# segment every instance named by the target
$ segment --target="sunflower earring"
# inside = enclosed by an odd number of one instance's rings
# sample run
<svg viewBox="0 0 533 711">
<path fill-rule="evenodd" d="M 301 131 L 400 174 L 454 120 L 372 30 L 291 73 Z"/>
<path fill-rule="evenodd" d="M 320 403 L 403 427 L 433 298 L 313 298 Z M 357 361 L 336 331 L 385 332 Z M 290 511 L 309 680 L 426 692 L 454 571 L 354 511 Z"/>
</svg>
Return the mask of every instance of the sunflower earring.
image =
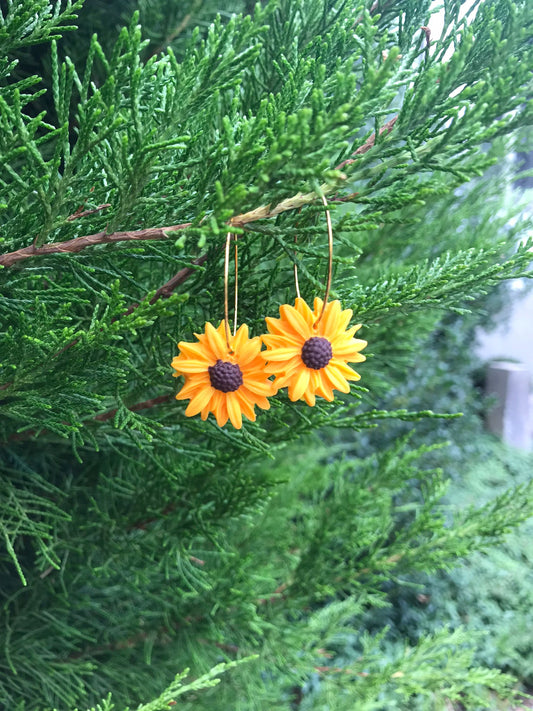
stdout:
<svg viewBox="0 0 533 711">
<path fill-rule="evenodd" d="M 238 282 L 237 237 L 228 232 L 225 247 L 224 283 L 224 318 L 216 329 L 210 322 L 206 323 L 204 333 L 194 334 L 199 343 L 178 342 L 180 354 L 172 359 L 172 366 L 176 371 L 173 377 L 185 376 L 185 382 L 182 389 L 176 396 L 177 400 L 190 399 L 185 412 L 186 417 L 200 414 L 202 420 L 206 420 L 210 412 L 214 414 L 218 425 L 222 427 L 229 419 L 234 428 L 241 429 L 243 415 L 253 422 L 256 418 L 255 406 L 269 410 L 270 404 L 267 398 L 275 394 L 277 389 L 265 369 L 266 363 L 261 352 L 261 337 L 249 338 L 247 324 L 242 324 L 237 330 Z M 229 325 L 228 288 L 230 244 L 233 238 L 235 245 L 235 284 L 234 329 L 232 335 Z"/>
<path fill-rule="evenodd" d="M 342 310 L 340 302 L 336 300 L 328 302 L 332 276 L 333 236 L 331 219 L 326 200 L 322 195 L 322 201 L 326 209 L 329 254 L 328 271 L 324 300 L 315 297 L 313 309 L 300 296 L 296 264 L 294 270 L 297 297 L 294 306 L 287 304 L 280 306 L 280 319 L 267 317 L 266 322 L 269 334 L 262 336 L 267 349 L 264 356 L 268 362 L 265 372 L 275 375 L 275 385 L 279 388 L 288 387 L 288 394 L 291 401 L 304 399 L 309 406 L 314 406 L 317 395 L 328 401 L 334 400 L 333 389 L 348 393 L 350 389 L 349 381 L 360 380 L 360 375 L 348 366 L 348 362 L 357 363 L 367 359 L 359 352 L 367 345 L 366 341 L 353 338 L 361 324 L 347 328 L 353 313 L 351 309 Z"/>
</svg>

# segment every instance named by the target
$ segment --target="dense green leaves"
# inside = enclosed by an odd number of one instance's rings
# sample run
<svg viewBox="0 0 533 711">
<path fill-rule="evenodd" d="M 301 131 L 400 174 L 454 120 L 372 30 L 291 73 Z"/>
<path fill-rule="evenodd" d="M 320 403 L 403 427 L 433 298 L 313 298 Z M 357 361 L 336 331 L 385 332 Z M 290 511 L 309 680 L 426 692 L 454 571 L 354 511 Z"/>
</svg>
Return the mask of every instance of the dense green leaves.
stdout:
<svg viewBox="0 0 533 711">
<path fill-rule="evenodd" d="M 444 484 L 439 470 L 418 466 L 418 455 L 436 456 L 435 450 L 389 446 L 402 426 L 444 430 L 455 415 L 405 385 L 425 367 L 418 354 L 447 327 L 450 310 L 467 318 L 497 283 L 529 272 L 530 244 L 515 248 L 524 226 L 511 227 L 499 186 L 482 175 L 505 181 L 512 131 L 531 123 L 532 6 L 527 1 L 486 0 L 465 13 L 457 0 L 444 1 L 444 33 L 429 44 L 424 30 L 433 12 L 429 2 L 271 0 L 233 16 L 229 6 L 217 18 L 215 2 L 75 2 L 8 0 L 0 4 L 0 314 L 1 570 L 0 700 L 11 708 L 72 710 L 114 693 L 101 709 L 147 702 L 145 709 L 158 709 L 183 691 L 185 708 L 232 708 L 290 708 L 326 648 L 362 611 L 385 604 L 383 588 L 391 578 L 450 565 L 454 558 L 498 538 L 529 512 L 530 491 L 516 489 L 448 524 L 440 505 Z M 223 316 L 223 244 L 229 229 L 239 234 L 240 319 L 258 336 L 266 317 L 294 298 L 292 266 L 298 262 L 303 296 L 323 294 L 327 254 L 322 193 L 330 200 L 335 236 L 333 294 L 363 322 L 369 357 L 351 394 L 310 408 L 279 393 L 269 410 L 239 431 L 185 416 L 170 365 L 177 344 Z M 475 701 L 474 685 L 507 687 L 496 672 L 471 668 L 469 652 L 450 660 L 462 637 L 429 636 L 410 657 L 382 666 L 378 639 L 362 642 L 369 679 L 356 673 L 359 697 L 333 684 L 346 707 L 375 708 L 382 687 L 397 700 L 427 694 Z M 320 428 L 342 445 L 343 458 L 315 449 L 312 457 L 287 463 L 285 444 Z M 212 697 L 209 688 L 223 658 L 261 656 L 226 674 Z M 160 696 L 177 669 L 188 667 L 196 679 L 182 687 L 181 677 Z M 417 677 L 417 665 L 434 657 L 433 676 Z M 369 452 L 377 426 L 384 439 Z M 107 26 L 92 30 L 104 13 Z M 70 33 L 78 12 L 82 27 Z M 5 257 L 22 249 L 24 260 Z"/>
</svg>

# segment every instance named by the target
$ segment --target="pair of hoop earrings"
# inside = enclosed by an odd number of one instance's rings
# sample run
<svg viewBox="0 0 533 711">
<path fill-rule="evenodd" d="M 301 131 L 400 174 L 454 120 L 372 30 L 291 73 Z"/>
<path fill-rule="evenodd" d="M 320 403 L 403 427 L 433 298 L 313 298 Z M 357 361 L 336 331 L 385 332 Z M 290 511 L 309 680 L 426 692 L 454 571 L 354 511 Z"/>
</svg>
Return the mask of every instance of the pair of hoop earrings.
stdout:
<svg viewBox="0 0 533 711">
<path fill-rule="evenodd" d="M 366 360 L 360 351 L 367 345 L 366 341 L 353 338 L 361 324 L 347 328 L 353 313 L 351 309 L 342 310 L 339 300 L 328 301 L 332 274 L 333 240 L 331 219 L 326 199 L 322 196 L 326 211 L 329 253 L 328 275 L 324 299 L 316 297 L 312 309 L 300 295 L 296 263 L 294 270 L 297 297 L 293 306 L 285 303 L 279 307 L 280 318 L 265 318 L 268 334 L 250 338 L 246 323 L 237 328 L 238 285 L 237 236 L 227 234 L 225 249 L 224 288 L 225 310 L 224 318 L 216 329 L 209 321 L 205 326 L 204 333 L 196 334 L 197 343 L 179 342 L 178 346 L 180 354 L 172 359 L 173 377 L 185 376 L 185 383 L 175 399 L 190 401 L 185 411 L 186 416 L 200 415 L 204 421 L 212 412 L 219 426 L 224 426 L 229 420 L 236 429 L 242 428 L 242 415 L 254 422 L 256 418 L 255 406 L 265 410 L 270 408 L 269 398 L 286 386 L 290 401 L 304 400 L 310 406 L 315 406 L 316 395 L 330 402 L 334 399 L 333 391 L 350 392 L 349 381 L 360 380 L 360 375 L 348 366 L 348 362 L 356 363 Z M 232 333 L 229 326 L 228 290 L 230 243 L 235 242 L 235 287 L 234 328 Z"/>
</svg>

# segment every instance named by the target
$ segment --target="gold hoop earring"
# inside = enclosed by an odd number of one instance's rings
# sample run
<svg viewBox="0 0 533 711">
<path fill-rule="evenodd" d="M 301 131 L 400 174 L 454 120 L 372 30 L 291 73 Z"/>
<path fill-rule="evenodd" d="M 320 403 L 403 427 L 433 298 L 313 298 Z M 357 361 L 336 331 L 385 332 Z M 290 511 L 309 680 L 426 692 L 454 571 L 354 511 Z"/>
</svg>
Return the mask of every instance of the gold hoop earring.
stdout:
<svg viewBox="0 0 533 711">
<path fill-rule="evenodd" d="M 347 364 L 361 362 L 367 358 L 359 352 L 367 345 L 366 341 L 353 337 L 362 324 L 347 328 L 353 314 L 351 309 L 342 310 L 339 300 L 328 301 L 331 287 L 333 256 L 333 231 L 327 200 L 322 194 L 321 198 L 325 207 L 328 235 L 328 268 L 324 298 L 315 297 L 312 309 L 299 294 L 298 275 L 295 268 L 295 283 L 297 294 L 294 306 L 285 303 L 279 307 L 280 318 L 265 318 L 269 333 L 262 337 L 267 349 L 263 356 L 268 362 L 266 372 L 275 376 L 274 382 L 278 389 L 287 387 L 290 401 L 305 400 L 310 407 L 315 405 L 317 395 L 331 402 L 334 398 L 333 391 L 338 390 L 345 393 L 350 391 L 349 381 L 360 380 L 360 375 Z"/>
<path fill-rule="evenodd" d="M 213 412 L 218 426 L 223 427 L 229 420 L 236 429 L 241 429 L 243 415 L 252 422 L 256 420 L 255 407 L 270 409 L 268 398 L 276 393 L 277 389 L 265 369 L 266 363 L 261 347 L 261 337 L 249 338 L 248 325 L 242 324 L 237 330 L 238 284 L 238 256 L 236 236 L 228 231 L 225 244 L 224 279 L 224 317 L 216 329 L 209 321 L 205 324 L 204 333 L 195 334 L 198 343 L 178 342 L 179 355 L 173 358 L 174 377 L 185 376 L 184 386 L 176 396 L 177 400 L 190 400 L 185 412 L 186 417 L 200 414 L 203 421 Z M 234 240 L 235 281 L 234 326 L 232 334 L 229 325 L 229 263 L 230 245 Z"/>
</svg>

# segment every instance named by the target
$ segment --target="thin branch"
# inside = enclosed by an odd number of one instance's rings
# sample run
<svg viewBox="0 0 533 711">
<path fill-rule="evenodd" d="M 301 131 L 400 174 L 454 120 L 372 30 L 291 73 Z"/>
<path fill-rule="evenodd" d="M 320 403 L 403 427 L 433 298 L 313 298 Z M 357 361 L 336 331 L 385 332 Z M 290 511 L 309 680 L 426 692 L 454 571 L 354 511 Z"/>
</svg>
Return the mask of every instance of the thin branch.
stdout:
<svg viewBox="0 0 533 711">
<path fill-rule="evenodd" d="M 173 399 L 174 395 L 170 394 L 159 396 L 133 405 L 128 408 L 131 411 L 135 411 L 152 408 L 153 407 Z M 35 436 L 38 431 L 34 429 L 30 429 L 19 433 L 14 433 L 7 438 L 6 442 L 13 442 L 25 440 Z M 115 416 L 117 409 L 113 409 L 92 418 L 92 421 L 97 421 L 101 422 L 109 420 Z M 39 434 L 48 434 L 50 430 L 43 429 L 39 430 Z M 69 425 L 68 421 L 62 424 Z M 6 384 L 10 385 L 11 383 Z"/>
<path fill-rule="evenodd" d="M 425 63 L 428 63 L 430 59 L 431 37 L 431 29 L 427 26 L 421 26 L 421 30 L 423 31 L 425 38 Z"/>
<path fill-rule="evenodd" d="M 32 245 L 0 256 L 0 266 L 8 267 L 20 261 L 30 257 L 56 253 L 77 253 L 90 246 L 133 240 L 140 241 L 165 239 L 169 233 L 186 229 L 193 224 L 189 222 L 176 225 L 132 231 L 125 231 L 108 234 L 103 232 L 76 238 L 63 242 L 53 243 L 37 247 Z M 270 204 L 236 216 L 230 220 L 232 225 L 239 227 L 258 220 L 271 218 L 286 211 L 297 209 L 318 199 L 320 194 L 311 192 L 306 194 L 300 193 L 282 201 L 272 208 Z M 329 193 L 334 189 L 331 185 L 323 184 L 320 189 L 322 193 Z M 346 179 L 346 175 L 340 174 L 340 179 Z"/>
<path fill-rule="evenodd" d="M 111 207 L 111 204 L 107 203 L 106 204 L 102 204 L 93 209 L 89 209 L 81 211 L 77 211 L 67 217 L 67 221 L 72 221 L 89 215 L 94 214 L 104 209 Z"/>
<path fill-rule="evenodd" d="M 135 522 L 128 527 L 128 530 L 137 529 L 142 530 L 146 530 L 147 526 L 158 521 L 163 517 L 166 516 L 174 511 L 176 507 L 176 503 L 170 503 L 160 512 L 158 516 L 155 516 Z"/>
<path fill-rule="evenodd" d="M 174 30 L 166 37 L 161 45 L 152 51 L 151 57 L 164 51 L 166 47 L 182 33 L 187 27 L 189 25 L 194 13 L 201 8 L 202 2 L 204 0 L 196 0 L 193 6 L 190 10 L 188 14 L 186 14 Z"/>
<path fill-rule="evenodd" d="M 370 15 L 373 15 L 375 11 L 379 9 L 382 14 L 386 7 L 390 4 L 390 0 L 385 1 L 380 9 L 380 0 L 375 0 L 369 10 Z M 353 30 L 359 23 L 361 23 L 363 19 L 363 15 L 360 15 L 355 21 L 352 26 Z"/>
<path fill-rule="evenodd" d="M 157 228 L 151 228 L 135 231 L 124 231 L 111 233 L 101 232 L 72 239 L 68 241 L 48 244 L 38 247 L 32 245 L 0 256 L 0 266 L 8 267 L 22 260 L 35 256 L 58 253 L 77 253 L 90 246 L 133 240 L 140 241 L 165 239 L 170 233 L 186 229 L 191 226 L 191 222 Z M 278 203 L 273 208 L 271 204 L 261 206 L 253 210 L 233 217 L 230 222 L 233 226 L 242 227 L 247 224 L 259 220 L 272 218 L 284 212 L 298 209 L 319 199 L 321 194 L 325 195 L 333 191 L 334 187 L 324 183 L 320 188 L 320 192 L 299 193 Z M 352 155 L 358 156 L 367 152 L 375 145 L 376 136 L 374 132 Z M 397 116 L 385 123 L 379 132 L 379 136 L 391 132 L 399 116 Z M 345 166 L 355 162 L 357 158 L 350 158 L 336 166 L 336 170 L 340 170 Z M 193 272 L 188 272 L 185 277 L 180 275 L 180 279 L 186 279 Z M 88 211 L 75 216 L 80 217 L 91 212 Z M 347 175 L 341 174 L 339 179 L 346 179 Z M 169 290 L 168 283 L 161 288 Z M 66 219 L 75 219 L 73 215 Z M 102 205 L 98 209 L 106 207 Z"/>
<path fill-rule="evenodd" d="M 169 298 L 175 289 L 186 280 L 194 273 L 195 269 L 192 266 L 183 268 L 179 271 L 168 281 L 159 288 L 150 300 L 149 304 L 153 304 L 160 298 Z M 51 358 L 58 357 L 78 343 L 80 339 L 74 339 L 58 351 L 52 354 Z M 118 318 L 129 315 L 141 304 L 135 302 L 120 316 L 114 318 L 113 321 L 119 320 Z M 201 266 L 207 259 L 207 253 L 192 261 L 192 265 Z M 14 381 L 8 381 L 0 386 L 0 391 L 7 389 L 13 385 Z M 142 409 L 140 406 L 135 409 Z"/>
<path fill-rule="evenodd" d="M 188 279 L 196 271 L 193 266 L 183 268 L 179 271 L 168 281 L 158 289 L 150 300 L 150 304 L 154 304 L 159 298 L 168 298 L 176 288 Z M 207 260 L 208 256 L 206 252 L 191 263 L 196 266 L 202 266 Z M 136 305 L 134 305 L 129 312 L 133 311 Z"/>
<path fill-rule="evenodd" d="M 20 261 L 30 257 L 58 253 L 77 253 L 89 246 L 133 240 L 141 241 L 148 240 L 159 240 L 167 237 L 168 233 L 188 228 L 193 223 L 185 223 L 159 228 L 152 228 L 135 231 L 125 231 L 108 234 L 105 231 L 72 239 L 64 242 L 46 244 L 40 247 L 30 246 L 0 256 L 0 266 L 8 267 Z"/>
<path fill-rule="evenodd" d="M 352 155 L 357 156 L 368 152 L 375 144 L 377 134 L 373 133 L 362 146 L 358 147 Z M 393 128 L 399 117 L 395 116 L 381 127 L 379 131 L 379 136 L 382 136 L 384 133 L 389 134 Z M 351 158 L 340 163 L 335 169 L 340 170 L 346 166 L 354 163 L 357 159 Z"/>
<path fill-rule="evenodd" d="M 164 402 L 166 402 L 172 399 L 174 395 L 166 394 L 168 395 L 159 396 L 143 402 L 137 403 L 127 409 L 131 411 L 136 411 L 151 408 Z M 99 421 L 106 421 L 113 418 L 117 412 L 117 409 L 114 409 L 96 416 L 92 420 Z"/>
<path fill-rule="evenodd" d="M 0 256 L 0 266 L 11 266 L 19 261 L 30 257 L 56 253 L 75 253 L 93 245 L 135 240 L 140 241 L 165 239 L 172 232 L 186 229 L 193 224 L 189 222 L 160 228 L 152 228 L 136 231 L 127 231 L 111 233 L 102 232 L 76 238 L 63 242 L 47 244 L 40 247 L 30 246 Z M 258 220 L 271 218 L 286 211 L 297 209 L 318 199 L 320 194 L 311 192 L 306 194 L 300 193 L 280 202 L 274 208 L 269 204 L 236 216 L 230 220 L 232 225 L 239 227 Z M 324 183 L 320 189 L 323 194 L 331 192 L 334 188 Z M 345 180 L 347 176 L 340 174 L 340 178 Z"/>
</svg>

